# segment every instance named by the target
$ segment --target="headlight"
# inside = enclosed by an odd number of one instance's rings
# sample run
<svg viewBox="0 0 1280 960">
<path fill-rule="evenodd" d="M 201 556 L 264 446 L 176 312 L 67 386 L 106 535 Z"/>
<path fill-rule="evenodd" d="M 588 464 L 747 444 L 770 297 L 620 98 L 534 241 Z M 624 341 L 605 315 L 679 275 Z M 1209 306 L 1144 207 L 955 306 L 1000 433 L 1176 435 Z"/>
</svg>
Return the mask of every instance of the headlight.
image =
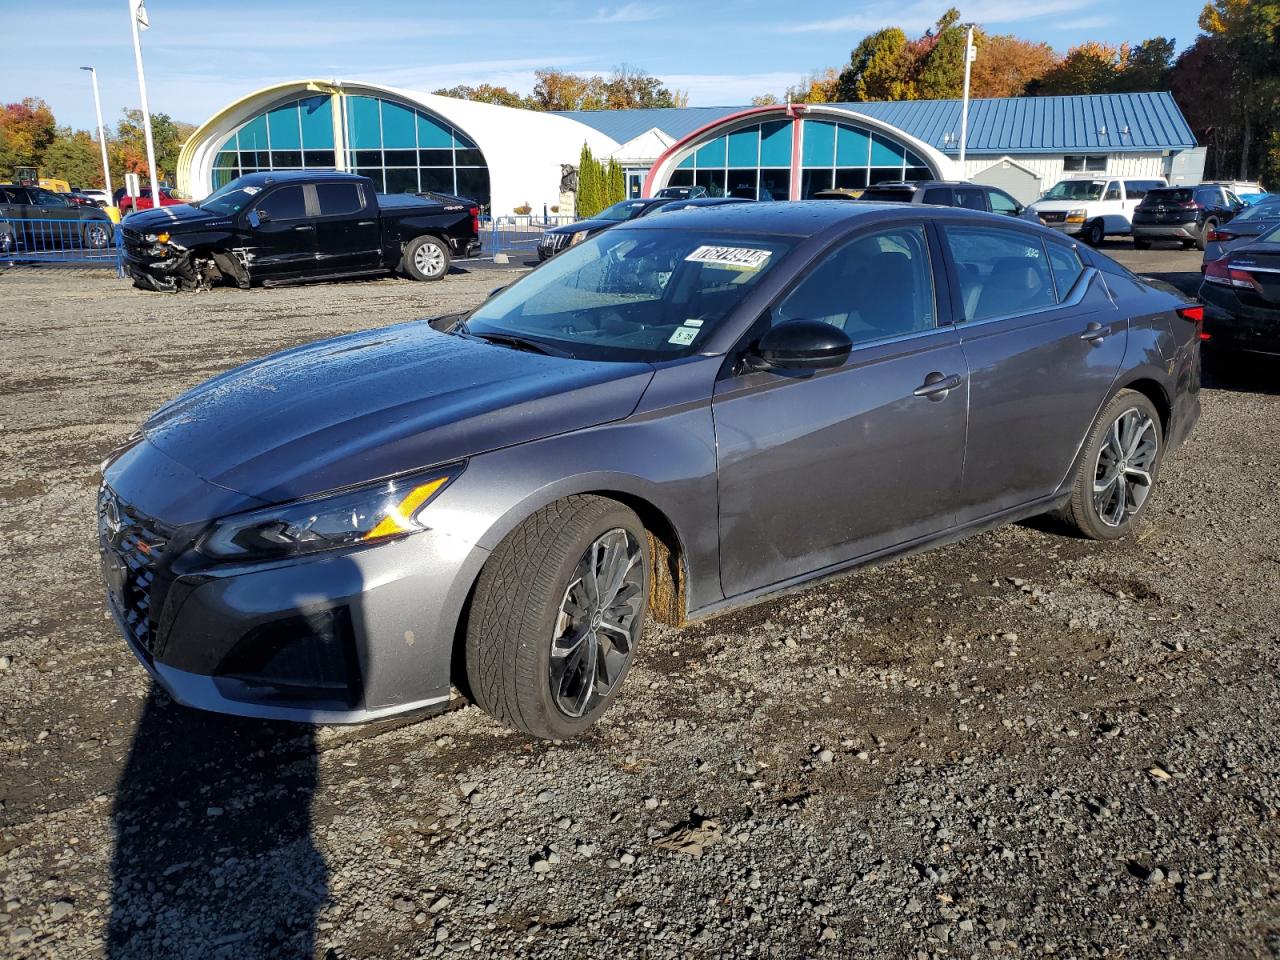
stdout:
<svg viewBox="0 0 1280 960">
<path fill-rule="evenodd" d="M 162 243 L 167 243 L 170 238 L 170 234 L 167 232 L 162 232 L 158 234 L 150 233 L 144 235 L 144 240 L 153 243 L 157 242 Z"/>
<path fill-rule="evenodd" d="M 200 552 L 217 559 L 269 559 L 301 555 L 346 546 L 398 538 L 425 529 L 420 517 L 424 508 L 462 472 L 462 464 L 425 474 L 418 474 L 229 517 L 218 522 L 198 543 Z"/>
<path fill-rule="evenodd" d="M 1075 209 L 1069 211 L 1066 217 L 1066 222 L 1082 222 L 1086 219 L 1087 213 L 1087 209 Z"/>
<path fill-rule="evenodd" d="M 577 231 L 573 234 L 570 242 L 570 246 L 576 245 L 586 239 L 589 235 L 589 231 Z"/>
</svg>

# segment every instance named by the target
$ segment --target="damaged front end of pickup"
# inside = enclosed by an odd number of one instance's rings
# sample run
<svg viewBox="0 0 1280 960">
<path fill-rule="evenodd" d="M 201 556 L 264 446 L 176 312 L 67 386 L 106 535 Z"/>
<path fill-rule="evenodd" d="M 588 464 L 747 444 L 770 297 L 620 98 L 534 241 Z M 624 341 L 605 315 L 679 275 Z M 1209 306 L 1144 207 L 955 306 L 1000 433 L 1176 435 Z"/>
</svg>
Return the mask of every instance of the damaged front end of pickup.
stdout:
<svg viewBox="0 0 1280 960">
<path fill-rule="evenodd" d="M 166 232 L 140 234 L 127 232 L 125 236 L 126 269 L 137 288 L 159 292 L 169 292 L 203 290 L 221 283 L 229 283 L 247 289 L 250 283 L 247 255 L 243 250 L 229 253 L 184 245 Z"/>
</svg>

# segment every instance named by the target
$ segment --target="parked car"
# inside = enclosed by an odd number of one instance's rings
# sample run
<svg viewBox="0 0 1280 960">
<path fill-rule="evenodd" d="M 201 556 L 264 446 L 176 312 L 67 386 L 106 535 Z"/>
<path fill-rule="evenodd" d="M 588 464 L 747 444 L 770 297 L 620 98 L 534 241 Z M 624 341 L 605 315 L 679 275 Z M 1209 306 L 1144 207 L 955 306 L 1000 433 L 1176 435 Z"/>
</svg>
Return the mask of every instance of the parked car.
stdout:
<svg viewBox="0 0 1280 960">
<path fill-rule="evenodd" d="M 1206 265 L 1199 295 L 1205 309 L 1205 330 L 1212 348 L 1226 350 L 1242 350 L 1280 354 L 1280 224 L 1274 224 L 1267 233 L 1255 237 Z"/>
<path fill-rule="evenodd" d="M 1201 185 L 1193 187 L 1168 187 L 1151 190 L 1136 208 L 1132 220 L 1132 234 L 1136 249 L 1149 249 L 1153 241 L 1174 241 L 1188 247 L 1195 245 L 1204 250 L 1208 235 L 1246 208 L 1242 201 L 1224 187 L 1217 185 Z"/>
<path fill-rule="evenodd" d="M 1209 262 L 1220 259 L 1236 248 L 1251 242 L 1280 224 L 1280 196 L 1272 195 L 1264 201 L 1243 210 L 1233 218 L 1228 226 L 1220 226 L 1213 231 L 1206 233 L 1202 265 L 1202 273 Z"/>
<path fill-rule="evenodd" d="M 1142 280 L 1107 258 L 1029 222 L 953 208 L 814 202 L 748 203 L 637 219 L 593 235 L 463 314 L 379 328 L 299 347 L 227 372 L 165 404 L 104 466 L 98 517 L 108 603 L 131 649 L 178 703 L 240 715 L 351 723 L 446 703 L 453 679 L 501 722 L 536 737 L 565 738 L 585 730 L 618 698 L 649 617 L 677 627 L 872 561 L 1055 510 L 1089 538 L 1120 539 L 1141 522 L 1165 459 L 1187 436 L 1199 415 L 1199 306 Z"/>
<path fill-rule="evenodd" d="M 863 188 L 832 188 L 815 191 L 812 196 L 812 199 L 819 200 L 855 200 L 859 198 L 863 192 Z"/>
<path fill-rule="evenodd" d="M 1271 195 L 1257 181 L 1226 180 L 1228 181 L 1204 181 L 1201 185 L 1215 185 L 1223 187 L 1238 197 L 1247 205 L 1253 205 Z"/>
<path fill-rule="evenodd" d="M 654 196 L 661 199 L 679 199 L 684 200 L 701 198 L 710 196 L 708 190 L 702 186 L 690 185 L 692 186 L 670 186 L 660 189 Z"/>
<path fill-rule="evenodd" d="M 145 188 L 141 194 L 135 198 L 125 194 L 118 200 L 118 206 L 123 216 L 138 211 L 152 209 L 154 204 L 149 188 Z M 173 190 L 166 188 L 158 190 L 161 206 L 174 206 L 186 204 L 189 200 L 177 196 Z"/>
<path fill-rule="evenodd" d="M 701 197 L 687 200 L 676 200 L 656 208 L 652 213 L 664 215 L 671 212 L 689 209 L 699 209 L 745 203 L 755 201 L 746 198 L 732 197 Z"/>
<path fill-rule="evenodd" d="M 0 183 L 0 239 L 0 253 L 21 249 L 60 249 L 83 248 L 101 250 L 111 246 L 114 225 L 101 208 L 74 204 L 65 196 L 40 187 Z"/>
<path fill-rule="evenodd" d="M 688 198 L 651 197 L 623 200 L 608 207 L 591 217 L 580 221 L 546 230 L 537 245 L 539 260 L 544 261 L 570 247 L 578 244 L 598 232 L 646 215 L 676 199 L 692 199 Z"/>
<path fill-rule="evenodd" d="M 139 288 L 154 290 L 192 289 L 226 280 L 246 289 L 255 284 L 271 285 L 400 271 L 416 280 L 439 280 L 447 274 L 452 257 L 479 253 L 479 209 L 472 200 L 439 194 L 413 195 L 375 193 L 371 180 L 354 174 L 306 170 L 248 174 L 232 181 L 200 202 L 132 213 L 122 224 L 127 269 Z"/>
<path fill-rule="evenodd" d="M 874 184 L 861 191 L 858 201 L 881 201 L 952 206 L 995 213 L 1013 217 L 1023 216 L 1024 207 L 1011 196 L 999 188 L 966 182 L 944 181 L 905 181 Z"/>
<path fill-rule="evenodd" d="M 71 192 L 73 196 L 81 197 L 93 201 L 95 205 L 103 208 L 114 205 L 110 193 L 103 189 L 73 187 Z"/>
<path fill-rule="evenodd" d="M 1046 226 L 1069 235 L 1078 235 L 1089 245 L 1098 246 L 1108 235 L 1126 235 L 1131 232 L 1133 212 L 1149 190 L 1168 186 L 1164 178 L 1153 179 L 1101 177 L 1097 178 L 1063 180 L 1044 193 L 1040 199 L 1028 206 L 1027 210 Z"/>
</svg>

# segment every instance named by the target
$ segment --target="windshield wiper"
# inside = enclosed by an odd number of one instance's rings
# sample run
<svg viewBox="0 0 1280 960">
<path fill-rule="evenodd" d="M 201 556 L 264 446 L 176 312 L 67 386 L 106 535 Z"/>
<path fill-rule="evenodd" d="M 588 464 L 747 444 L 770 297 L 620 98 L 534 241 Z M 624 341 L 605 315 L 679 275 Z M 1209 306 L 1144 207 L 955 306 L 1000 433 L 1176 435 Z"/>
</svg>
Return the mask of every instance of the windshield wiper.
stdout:
<svg viewBox="0 0 1280 960">
<path fill-rule="evenodd" d="M 482 340 L 486 342 L 528 352 L 565 358 L 573 357 L 570 353 L 549 346 L 539 341 L 517 335 L 502 333 L 474 333 L 468 330 L 465 322 L 455 328 L 454 333 L 469 338 Z"/>
</svg>

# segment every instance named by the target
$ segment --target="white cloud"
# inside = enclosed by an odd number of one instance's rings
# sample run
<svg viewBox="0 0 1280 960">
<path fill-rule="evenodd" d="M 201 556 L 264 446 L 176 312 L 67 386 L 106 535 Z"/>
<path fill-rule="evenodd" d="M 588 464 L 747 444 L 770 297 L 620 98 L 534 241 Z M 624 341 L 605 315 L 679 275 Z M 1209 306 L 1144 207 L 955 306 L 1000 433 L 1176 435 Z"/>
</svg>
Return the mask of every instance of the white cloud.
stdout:
<svg viewBox="0 0 1280 960">
<path fill-rule="evenodd" d="M 595 23 L 635 23 L 655 20 L 665 13 L 665 8 L 632 2 L 615 8 L 600 7 L 591 21 Z"/>
<path fill-rule="evenodd" d="M 880 3 L 861 13 L 850 16 L 803 22 L 783 27 L 783 32 L 868 32 L 895 25 L 910 33 L 919 33 L 933 26 L 953 3 L 949 0 L 917 0 L 904 6 Z M 1019 23 L 1096 6 L 1099 0 L 1040 0 L 1034 4 L 1022 0 L 985 0 L 963 6 L 962 13 L 965 21 L 991 25 Z"/>
</svg>

